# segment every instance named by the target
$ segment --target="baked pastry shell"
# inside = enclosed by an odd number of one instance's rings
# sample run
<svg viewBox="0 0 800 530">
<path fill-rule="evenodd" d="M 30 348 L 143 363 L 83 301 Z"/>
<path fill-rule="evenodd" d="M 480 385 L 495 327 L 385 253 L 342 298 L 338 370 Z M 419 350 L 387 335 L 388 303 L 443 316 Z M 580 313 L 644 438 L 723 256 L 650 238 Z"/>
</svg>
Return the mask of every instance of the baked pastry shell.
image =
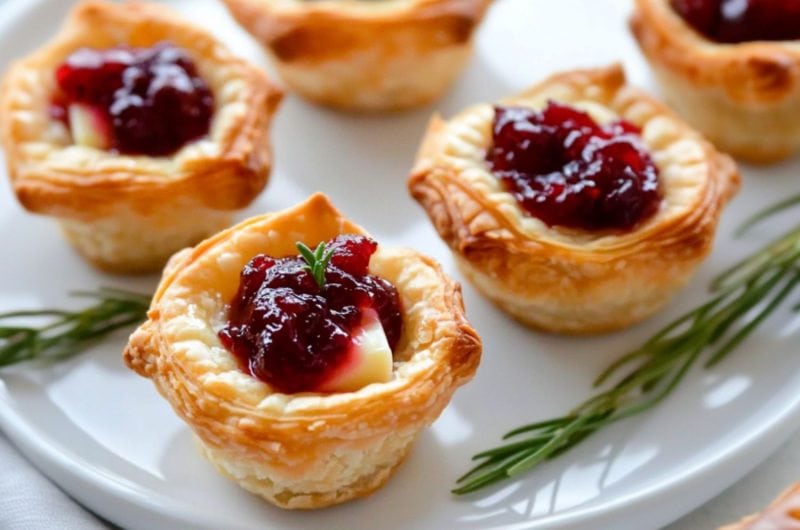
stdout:
<svg viewBox="0 0 800 530">
<path fill-rule="evenodd" d="M 208 33 L 186 22 L 164 6 L 137 2 L 118 4 L 91 0 L 80 3 L 68 16 L 61 30 L 47 45 L 9 67 L 0 90 L 0 132 L 12 185 L 21 204 L 29 211 L 55 217 L 63 222 L 65 233 L 79 252 L 101 268 L 118 272 L 136 272 L 160 269 L 172 253 L 229 225 L 231 213 L 248 205 L 265 186 L 271 166 L 269 126 L 282 94 L 261 71 L 234 56 Z M 67 127 L 48 116 L 52 97 L 56 90 L 54 71 L 72 52 L 82 47 L 107 48 L 122 44 L 138 47 L 147 47 L 166 40 L 186 50 L 215 95 L 215 110 L 208 137 L 187 144 L 170 157 L 155 157 L 122 155 L 73 144 Z"/>
<path fill-rule="evenodd" d="M 396 110 L 424 104 L 438 97 L 451 85 L 471 55 L 472 36 L 492 0 L 390 0 L 374 1 L 352 0 L 224 0 L 234 18 L 264 46 L 283 81 L 291 90 L 316 103 L 348 110 L 371 111 Z"/>
<path fill-rule="evenodd" d="M 273 391 L 269 385 L 243 372 L 235 359 L 221 344 L 216 334 L 225 321 L 226 303 L 234 297 L 243 265 L 260 252 L 276 256 L 296 254 L 295 242 L 301 240 L 312 247 L 341 233 L 365 233 L 362 229 L 344 218 L 322 194 L 317 194 L 295 208 L 250 219 L 174 256 L 168 265 L 149 310 L 149 319 L 131 337 L 124 354 L 125 363 L 141 375 L 151 378 L 160 392 L 200 439 L 204 453 L 220 471 L 247 489 L 284 508 L 303 509 L 323 507 L 365 495 L 381 486 L 405 457 L 420 428 L 431 423 L 447 404 L 456 388 L 472 378 L 480 359 L 481 341 L 465 319 L 459 285 L 446 277 L 437 263 L 413 250 L 379 247 L 370 264 L 370 271 L 391 281 L 399 292 L 403 309 L 403 334 L 396 350 L 392 381 L 371 384 L 355 392 L 326 394 L 310 393 L 284 394 Z"/>
<path fill-rule="evenodd" d="M 634 12 L 630 20 L 631 30 L 658 79 L 667 102 L 719 148 L 741 159 L 759 163 L 770 163 L 787 157 L 800 150 L 800 122 L 795 118 L 800 112 L 800 41 L 758 41 L 735 44 L 716 43 L 693 29 L 672 8 L 668 0 L 636 0 Z"/>
<path fill-rule="evenodd" d="M 607 68 L 577 70 L 556 75 L 502 104 L 541 107 L 550 99 L 580 107 L 602 122 L 622 118 L 643 128 L 642 137 L 659 169 L 664 198 L 660 211 L 632 231 L 621 233 L 591 232 L 552 227 L 525 213 L 489 170 L 484 158 L 491 141 L 492 106 L 476 105 L 446 122 L 434 115 L 425 136 L 408 183 L 412 196 L 422 205 L 442 239 L 449 245 L 466 277 L 487 297 L 524 324 L 549 331 L 574 334 L 607 332 L 627 326 L 653 315 L 688 279 L 711 248 L 720 212 L 739 186 L 739 174 L 730 158 L 718 152 L 663 105 L 643 93 L 626 85 L 624 73 L 618 64 Z"/>
</svg>

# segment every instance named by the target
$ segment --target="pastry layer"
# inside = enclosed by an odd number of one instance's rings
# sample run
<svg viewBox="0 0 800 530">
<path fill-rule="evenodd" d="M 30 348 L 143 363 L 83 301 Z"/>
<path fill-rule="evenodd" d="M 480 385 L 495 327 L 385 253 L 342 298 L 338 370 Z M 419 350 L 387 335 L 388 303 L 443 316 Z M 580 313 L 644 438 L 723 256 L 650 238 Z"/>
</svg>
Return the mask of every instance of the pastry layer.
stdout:
<svg viewBox="0 0 800 530">
<path fill-rule="evenodd" d="M 65 236 L 77 252 L 99 269 L 114 273 L 138 273 L 158 270 L 165 264 L 176 248 L 183 248 L 191 245 L 211 234 L 230 226 L 232 220 L 230 212 L 200 207 L 196 205 L 179 201 L 169 201 L 161 204 L 169 207 L 166 213 L 158 210 L 143 214 L 120 209 L 115 215 L 87 222 L 73 219 L 61 219 L 59 223 Z"/>
</svg>

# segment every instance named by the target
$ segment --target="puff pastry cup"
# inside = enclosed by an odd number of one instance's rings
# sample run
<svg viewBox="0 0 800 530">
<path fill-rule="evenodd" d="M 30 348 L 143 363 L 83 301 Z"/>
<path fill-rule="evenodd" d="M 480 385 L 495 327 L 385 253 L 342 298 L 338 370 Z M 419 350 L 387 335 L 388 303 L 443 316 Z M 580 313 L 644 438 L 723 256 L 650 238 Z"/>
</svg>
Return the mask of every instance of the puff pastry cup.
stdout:
<svg viewBox="0 0 800 530">
<path fill-rule="evenodd" d="M 796 483 L 783 492 L 768 506 L 760 513 L 749 516 L 736 523 L 722 527 L 718 530 L 800 530 L 800 483 Z"/>
<path fill-rule="evenodd" d="M 239 59 L 206 32 L 186 22 L 165 7 L 138 2 L 121 4 L 91 0 L 82 2 L 71 12 L 59 33 L 48 44 L 11 66 L 0 90 L 0 129 L 11 181 L 20 203 L 29 211 L 57 217 L 67 238 L 80 253 L 101 269 L 117 272 L 141 272 L 160 269 L 172 253 L 229 225 L 232 212 L 249 204 L 266 184 L 271 164 L 269 125 L 282 94 L 258 69 Z M 166 40 L 186 50 L 214 94 L 215 108 L 208 136 L 188 144 L 169 157 L 127 156 L 74 144 L 67 127 L 47 114 L 56 88 L 54 70 L 68 55 L 82 47 L 103 49 L 121 45 L 145 48 Z"/>
<path fill-rule="evenodd" d="M 234 18 L 266 48 L 281 78 L 291 90 L 314 102 L 338 108 L 366 111 L 394 110 L 420 105 L 433 100 L 448 88 L 463 68 L 471 53 L 473 33 L 492 0 L 319 0 L 224 0 Z"/>
<path fill-rule="evenodd" d="M 285 394 L 272 391 L 269 385 L 241 371 L 233 355 L 221 345 L 216 331 L 225 318 L 226 304 L 238 289 L 240 269 L 254 256 L 263 252 L 277 257 L 296 254 L 295 242 L 299 239 L 311 246 L 343 233 L 365 234 L 361 228 L 344 218 L 323 194 L 316 194 L 305 202 L 282 212 L 254 217 L 174 256 L 167 266 L 149 311 L 149 319 L 132 335 L 124 354 L 125 362 L 138 373 L 153 380 L 157 388 L 198 437 L 203 453 L 220 471 L 246 489 L 283 508 L 300 509 L 319 508 L 369 494 L 381 486 L 407 455 L 420 429 L 433 421 L 448 403 L 455 389 L 470 379 L 478 366 L 481 349 L 480 339 L 465 319 L 460 287 L 445 275 L 437 263 L 411 249 L 379 247 L 370 262 L 370 272 L 391 281 L 399 292 L 403 309 L 403 334 L 395 351 L 392 381 L 372 384 L 354 392 L 329 394 L 309 393 Z"/>
<path fill-rule="evenodd" d="M 434 116 L 425 135 L 408 186 L 413 197 L 423 206 L 442 239 L 449 245 L 463 273 L 480 292 L 522 323 L 549 331 L 580 334 L 610 331 L 635 323 L 654 313 L 685 283 L 711 247 L 719 215 L 724 205 L 738 188 L 739 178 L 735 165 L 665 107 L 642 92 L 626 85 L 624 73 L 619 64 L 606 68 L 572 71 L 556 75 L 502 103 L 540 109 L 551 99 L 588 112 L 599 124 L 622 118 L 642 128 L 642 137 L 659 171 L 664 198 L 659 211 L 634 230 L 616 234 L 552 227 L 525 213 L 489 169 L 484 157 L 492 139 L 493 106 L 485 103 L 469 108 L 448 121 Z"/>
<path fill-rule="evenodd" d="M 653 69 L 668 103 L 721 149 L 748 161 L 766 163 L 782 159 L 800 150 L 800 124 L 795 118 L 800 112 L 800 43 L 786 41 L 766 42 L 758 41 L 735 44 L 721 44 L 708 39 L 688 25 L 671 7 L 669 0 L 636 0 L 635 10 L 629 22 L 632 32 Z"/>
</svg>

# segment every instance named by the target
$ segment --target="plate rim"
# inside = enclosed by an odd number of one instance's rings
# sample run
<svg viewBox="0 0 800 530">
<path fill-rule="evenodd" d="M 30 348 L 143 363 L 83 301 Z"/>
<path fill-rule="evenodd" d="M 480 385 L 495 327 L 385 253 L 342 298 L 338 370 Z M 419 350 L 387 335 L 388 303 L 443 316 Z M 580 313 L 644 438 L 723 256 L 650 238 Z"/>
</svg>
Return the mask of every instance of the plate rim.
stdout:
<svg viewBox="0 0 800 530">
<path fill-rule="evenodd" d="M 673 521 L 715 496 L 754 468 L 774 452 L 800 427 L 800 392 L 794 398 L 751 433 L 715 456 L 698 463 L 671 479 L 660 481 L 638 492 L 612 499 L 598 505 L 502 526 L 490 526 L 485 530 L 531 530 L 579 528 L 582 523 L 594 522 L 605 517 L 616 518 L 637 513 L 660 526 Z M 72 453 L 69 449 L 27 423 L 14 407 L 5 384 L 0 377 L 0 426 L 16 448 L 26 456 L 38 470 L 95 513 L 112 522 L 125 522 L 128 528 L 154 528 L 136 526 L 141 514 L 125 513 L 114 508 L 132 507 L 150 516 L 157 514 L 164 516 L 172 523 L 187 523 L 204 528 L 218 528 L 223 521 L 200 521 L 174 503 L 164 502 L 166 498 L 158 492 L 155 497 L 146 495 L 125 484 L 125 479 L 116 473 L 108 473 Z M 666 510 L 642 510 L 650 505 L 666 505 L 665 498 L 669 493 L 674 500 L 683 497 L 692 500 L 682 502 L 685 508 L 677 517 Z M 237 526 L 233 522 L 224 520 L 225 528 L 240 528 L 250 530 L 251 526 Z M 626 526 L 636 520 L 622 520 Z M 727 470 L 726 479 L 718 480 Z"/>
</svg>

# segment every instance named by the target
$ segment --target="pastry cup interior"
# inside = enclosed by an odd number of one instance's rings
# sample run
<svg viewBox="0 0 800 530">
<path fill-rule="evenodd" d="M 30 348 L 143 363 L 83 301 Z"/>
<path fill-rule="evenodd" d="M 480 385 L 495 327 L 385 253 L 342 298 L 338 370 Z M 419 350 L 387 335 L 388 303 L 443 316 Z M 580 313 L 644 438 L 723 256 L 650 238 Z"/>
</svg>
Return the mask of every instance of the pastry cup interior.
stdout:
<svg viewBox="0 0 800 530">
<path fill-rule="evenodd" d="M 128 365 L 151 379 L 202 441 L 207 456 L 227 475 L 234 477 L 240 484 L 279 505 L 292 508 L 321 507 L 368 493 L 380 486 L 406 454 L 419 429 L 433 421 L 448 402 L 454 390 L 473 376 L 480 356 L 480 340 L 464 318 L 459 286 L 445 277 L 436 263 L 412 250 L 379 246 L 370 263 L 370 271 L 394 283 L 400 295 L 403 312 L 403 335 L 396 350 L 392 381 L 370 384 L 354 392 L 325 394 L 309 392 L 293 394 L 276 393 L 269 385 L 243 372 L 234 356 L 221 345 L 217 333 L 225 323 L 227 304 L 237 291 L 241 269 L 257 254 L 264 253 L 277 257 L 297 254 L 295 243 L 301 241 L 312 247 L 341 233 L 364 233 L 361 228 L 342 217 L 324 195 L 318 194 L 292 209 L 253 218 L 173 257 L 152 303 L 149 321 L 133 335 L 125 354 Z M 355 456 L 353 467 L 337 471 L 346 455 Z M 250 466 L 262 471 L 255 472 L 244 470 Z"/>
<path fill-rule="evenodd" d="M 659 170 L 663 201 L 657 213 L 631 231 L 591 231 L 551 226 L 524 211 L 514 196 L 506 191 L 498 178 L 494 176 L 484 158 L 492 142 L 492 123 L 495 107 L 491 104 L 482 104 L 471 107 L 444 123 L 436 145 L 430 147 L 436 150 L 442 161 L 458 174 L 459 184 L 480 194 L 482 202 L 490 203 L 491 211 L 498 213 L 522 238 L 535 239 L 537 243 L 560 247 L 589 256 L 602 252 L 623 252 L 627 246 L 637 246 L 650 239 L 652 233 L 669 230 L 704 200 L 709 164 L 715 162 L 707 156 L 705 140 L 699 135 L 689 131 L 673 115 L 664 113 L 664 107 L 625 83 L 625 76 L 619 64 L 606 69 L 590 70 L 554 77 L 518 95 L 499 101 L 500 105 L 525 107 L 540 110 L 551 100 L 563 103 L 586 112 L 598 123 L 603 124 L 622 119 L 640 127 L 642 139 Z M 425 170 L 424 145 L 421 165 L 414 171 Z M 498 238 L 504 237 L 504 233 L 495 233 Z"/>
</svg>

